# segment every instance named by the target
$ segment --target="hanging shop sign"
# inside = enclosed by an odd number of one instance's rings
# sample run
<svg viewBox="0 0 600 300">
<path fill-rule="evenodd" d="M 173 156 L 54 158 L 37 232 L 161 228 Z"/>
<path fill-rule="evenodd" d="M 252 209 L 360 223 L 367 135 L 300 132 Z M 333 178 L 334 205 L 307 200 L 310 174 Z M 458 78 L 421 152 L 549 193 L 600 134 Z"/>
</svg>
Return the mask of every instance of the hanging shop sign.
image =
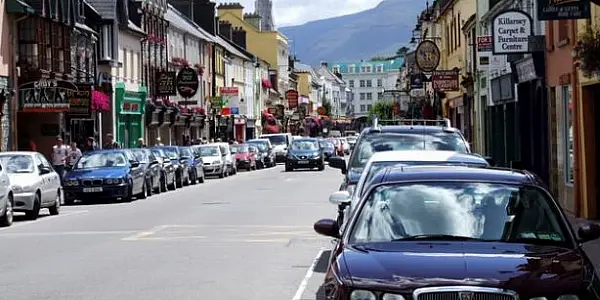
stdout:
<svg viewBox="0 0 600 300">
<path fill-rule="evenodd" d="M 176 80 L 176 84 L 177 90 L 180 96 L 187 99 L 192 98 L 198 92 L 199 84 L 198 75 L 195 69 L 188 67 L 181 69 L 177 75 Z"/>
<path fill-rule="evenodd" d="M 299 103 L 299 96 L 298 91 L 294 90 L 289 90 L 285 93 L 288 104 L 288 108 L 290 109 L 294 109 L 298 107 Z"/>
<path fill-rule="evenodd" d="M 221 114 L 224 115 L 235 114 L 239 114 L 240 100 L 239 93 L 239 89 L 236 87 L 220 87 L 220 93 L 222 100 L 222 105 L 223 109 Z"/>
<path fill-rule="evenodd" d="M 460 91 L 459 78 L 459 72 L 452 70 L 441 70 L 439 71 L 434 71 L 432 77 L 433 86 L 435 91 L 441 92 Z"/>
<path fill-rule="evenodd" d="M 590 9 L 590 0 L 537 0 L 537 10 L 538 20 L 556 20 L 579 19 L 586 19 L 591 17 Z"/>
<path fill-rule="evenodd" d="M 493 54 L 518 54 L 529 53 L 529 42 L 530 38 L 533 34 L 532 17 L 525 12 L 520 10 L 510 9 L 499 13 L 494 18 L 492 24 L 493 46 Z"/>
<path fill-rule="evenodd" d="M 91 114 L 92 85 L 85 85 L 77 84 L 78 91 L 67 91 L 67 98 L 69 102 L 69 110 L 68 112 L 69 116 L 73 116 L 83 118 L 90 118 Z"/>
<path fill-rule="evenodd" d="M 415 52 L 416 59 L 416 63 L 421 72 L 431 72 L 435 70 L 439 66 L 440 60 L 440 51 L 436 44 L 432 41 L 426 40 L 420 43 L 417 48 Z"/>
<path fill-rule="evenodd" d="M 491 98 L 493 104 L 495 105 L 514 101 L 514 83 L 512 74 L 506 74 L 499 77 L 495 78 L 491 80 Z"/>
<path fill-rule="evenodd" d="M 422 73 L 417 73 L 419 74 L 412 74 L 410 75 L 411 85 L 411 89 L 422 89 L 424 86 L 424 77 Z"/>
<path fill-rule="evenodd" d="M 159 71 L 155 73 L 156 82 L 156 86 L 155 93 L 157 97 L 173 96 L 177 95 L 177 86 L 176 88 L 177 77 L 176 72 L 164 71 Z"/>
<path fill-rule="evenodd" d="M 79 89 L 73 82 L 54 79 L 39 79 L 41 80 L 25 83 L 19 86 L 19 95 L 21 110 L 25 112 L 65 112 L 69 111 L 69 101 L 67 95 L 70 92 L 75 92 Z"/>
</svg>

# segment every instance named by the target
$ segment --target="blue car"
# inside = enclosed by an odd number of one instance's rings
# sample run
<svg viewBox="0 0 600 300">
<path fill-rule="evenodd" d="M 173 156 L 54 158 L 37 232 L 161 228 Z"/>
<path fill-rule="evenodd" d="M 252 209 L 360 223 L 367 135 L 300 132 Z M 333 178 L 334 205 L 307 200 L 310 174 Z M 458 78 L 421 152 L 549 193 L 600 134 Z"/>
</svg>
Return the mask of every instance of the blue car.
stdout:
<svg viewBox="0 0 600 300">
<path fill-rule="evenodd" d="M 181 159 L 188 167 L 189 176 L 191 184 L 195 184 L 198 182 L 203 184 L 205 180 L 204 171 L 204 163 L 199 151 L 195 148 L 188 146 L 186 147 L 179 147 L 179 151 Z"/>
<path fill-rule="evenodd" d="M 130 202 L 135 196 L 139 199 L 145 199 L 147 195 L 144 170 L 130 151 L 122 150 L 99 150 L 86 153 L 79 159 L 71 170 L 66 175 L 64 179 L 64 191 L 66 204 L 72 204 L 76 198 L 82 201 L 99 198 L 120 199 L 125 202 Z"/>
<path fill-rule="evenodd" d="M 158 146 L 153 148 L 159 149 L 165 153 L 167 157 L 171 160 L 171 164 L 175 170 L 176 185 L 177 189 L 190 184 L 189 168 L 187 162 L 187 160 L 181 157 L 180 150 L 178 146 Z"/>
</svg>

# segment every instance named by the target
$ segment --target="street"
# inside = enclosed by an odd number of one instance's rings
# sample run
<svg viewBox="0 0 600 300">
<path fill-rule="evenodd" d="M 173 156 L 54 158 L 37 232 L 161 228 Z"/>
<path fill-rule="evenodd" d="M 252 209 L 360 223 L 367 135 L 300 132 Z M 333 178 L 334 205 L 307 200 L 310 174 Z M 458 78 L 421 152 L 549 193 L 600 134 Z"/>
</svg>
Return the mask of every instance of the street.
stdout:
<svg viewBox="0 0 600 300">
<path fill-rule="evenodd" d="M 224 179 L 210 179 L 204 184 L 192 186 L 129 203 L 93 204 L 62 207 L 60 215 L 50 217 L 45 209 L 37 221 L 24 221 L 16 215 L 16 223 L 11 227 L 0 229 L 0 271 L 0 299 L 98 299 L 182 299 L 314 299 L 323 277 L 323 263 L 331 246 L 330 240 L 313 233 L 313 222 L 322 217 L 335 217 L 335 208 L 327 200 L 329 194 L 337 189 L 341 179 L 339 171 L 327 167 L 324 172 L 308 171 L 285 173 L 281 165 L 275 168 L 240 174 Z M 319 263 L 317 256 L 324 257 Z"/>
</svg>

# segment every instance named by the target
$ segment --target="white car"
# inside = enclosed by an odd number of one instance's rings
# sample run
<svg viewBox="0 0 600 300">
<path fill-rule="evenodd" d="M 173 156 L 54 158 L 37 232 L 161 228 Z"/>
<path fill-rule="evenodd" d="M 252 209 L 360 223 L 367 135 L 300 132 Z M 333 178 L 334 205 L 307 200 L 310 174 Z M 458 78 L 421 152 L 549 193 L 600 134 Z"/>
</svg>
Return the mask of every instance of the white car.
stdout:
<svg viewBox="0 0 600 300">
<path fill-rule="evenodd" d="M 32 152 L 20 151 L 18 152 L 0 152 L 0 160 L 9 178 L 12 191 L 13 203 L 13 211 L 26 213 L 26 217 L 31 220 L 35 220 L 39 215 L 40 209 L 48 208 L 50 215 L 58 215 L 59 213 L 62 196 L 61 179 L 58 173 L 55 172 L 51 165 L 43 155 L 37 152 Z"/>
<path fill-rule="evenodd" d="M 10 184 L 10 180 L 5 168 L 4 164 L 0 163 L 0 227 L 6 227 L 12 225 L 13 221 L 13 212 L 14 200 L 13 195 Z"/>
<path fill-rule="evenodd" d="M 227 177 L 229 174 L 229 169 L 227 166 L 226 159 L 221 151 L 221 147 L 217 145 L 213 144 L 206 144 L 198 146 L 200 155 L 204 163 L 204 174 L 207 176 L 211 176 L 215 175 L 221 178 Z"/>
<path fill-rule="evenodd" d="M 449 151 L 421 150 L 423 151 L 391 151 L 375 153 L 366 164 L 359 180 L 354 188 L 348 191 L 337 191 L 330 196 L 329 201 L 338 206 L 338 222 L 341 228 L 347 221 L 358 202 L 370 186 L 370 182 L 377 172 L 385 168 L 394 166 L 411 165 L 462 165 L 488 167 L 489 163 L 483 157 L 476 154 L 472 154 Z"/>
</svg>

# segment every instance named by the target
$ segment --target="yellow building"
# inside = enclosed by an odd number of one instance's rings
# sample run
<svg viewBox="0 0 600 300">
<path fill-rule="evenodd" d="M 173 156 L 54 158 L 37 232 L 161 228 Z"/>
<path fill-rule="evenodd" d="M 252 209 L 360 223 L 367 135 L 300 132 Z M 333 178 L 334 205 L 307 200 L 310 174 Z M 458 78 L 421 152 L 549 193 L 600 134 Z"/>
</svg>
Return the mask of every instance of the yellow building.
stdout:
<svg viewBox="0 0 600 300">
<path fill-rule="evenodd" d="M 460 70 L 459 83 L 461 76 L 466 76 L 466 59 L 465 59 L 467 43 L 461 30 L 464 22 L 476 13 L 476 8 L 475 1 L 471 0 L 441 0 L 436 2 L 436 9 L 437 13 L 434 20 L 436 30 L 439 34 L 439 41 L 437 42 L 441 55 L 440 64 L 437 70 L 452 70 L 456 68 Z M 461 87 L 459 91 L 447 92 L 442 106 L 445 117 L 449 117 L 455 121 L 460 119 L 459 112 L 463 110 L 457 109 L 463 105 L 463 101 L 462 97 L 464 92 Z"/>
<path fill-rule="evenodd" d="M 319 95 L 319 91 L 318 76 L 314 71 L 309 65 L 299 63 L 295 63 L 295 68 L 294 73 L 298 76 L 297 85 L 298 91 L 300 99 L 304 99 L 308 98 L 308 106 L 307 113 L 310 114 L 315 111 L 318 107 L 318 103 L 320 103 Z"/>
</svg>

